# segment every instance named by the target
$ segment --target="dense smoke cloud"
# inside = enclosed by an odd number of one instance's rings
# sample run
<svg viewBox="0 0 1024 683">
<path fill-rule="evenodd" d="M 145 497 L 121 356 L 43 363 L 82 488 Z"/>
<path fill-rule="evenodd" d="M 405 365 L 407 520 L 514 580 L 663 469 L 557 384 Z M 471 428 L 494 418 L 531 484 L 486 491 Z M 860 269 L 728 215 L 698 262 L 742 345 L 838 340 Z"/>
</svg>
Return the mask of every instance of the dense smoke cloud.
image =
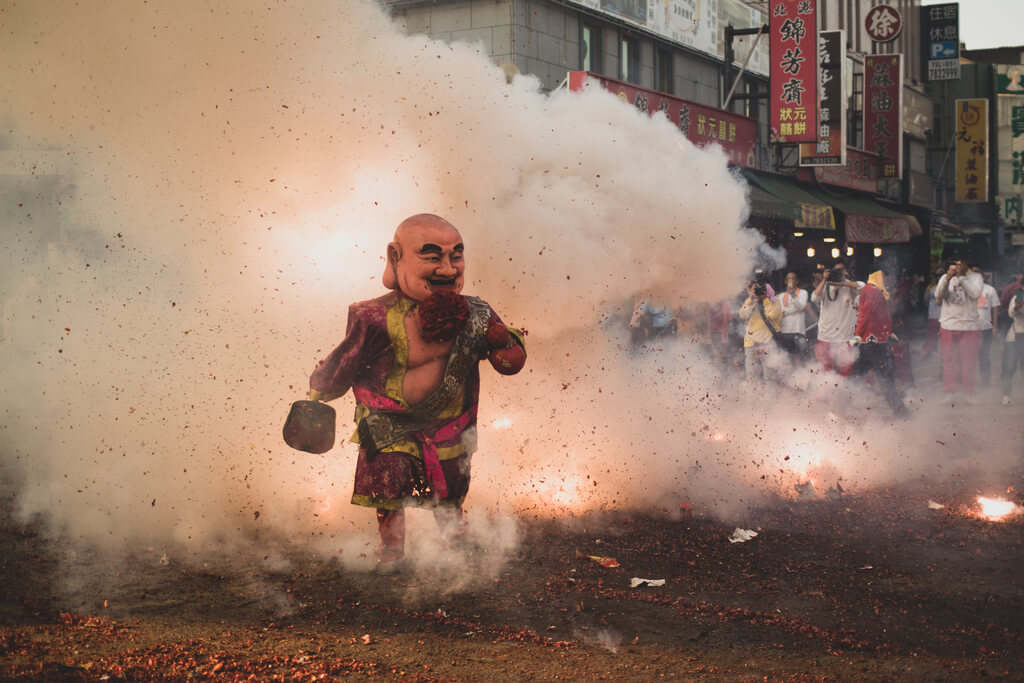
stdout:
<svg viewBox="0 0 1024 683">
<path fill-rule="evenodd" d="M 746 198 L 719 150 L 693 148 L 667 121 L 648 118 L 604 92 L 542 94 L 530 76 L 508 83 L 479 47 L 404 36 L 373 2 L 111 2 L 74 5 L 50 0 L 0 2 L 3 145 L 5 177 L 2 372 L 4 476 L 17 481 L 19 510 L 87 542 L 155 542 L 195 547 L 265 529 L 337 547 L 336 535 L 372 535 L 370 511 L 348 505 L 355 452 L 344 440 L 352 399 L 337 401 L 341 444 L 325 457 L 289 451 L 279 432 L 290 402 L 304 395 L 309 370 L 343 335 L 347 303 L 380 295 L 384 247 L 400 219 L 423 210 L 443 215 L 460 228 L 467 244 L 467 293 L 482 295 L 512 324 L 529 329 L 528 369 L 515 378 L 498 378 L 485 369 L 481 440 L 469 508 L 558 512 L 566 505 L 668 509 L 683 495 L 725 514 L 745 508 L 778 470 L 779 450 L 763 444 L 788 437 L 814 452 L 816 438 L 849 453 L 854 426 L 774 417 L 769 406 L 729 387 L 691 347 L 631 353 L 624 321 L 636 296 L 712 301 L 735 294 L 756 262 L 761 239 L 742 228 Z M 792 382 L 812 392 L 823 388 L 821 379 L 803 375 Z"/>
</svg>

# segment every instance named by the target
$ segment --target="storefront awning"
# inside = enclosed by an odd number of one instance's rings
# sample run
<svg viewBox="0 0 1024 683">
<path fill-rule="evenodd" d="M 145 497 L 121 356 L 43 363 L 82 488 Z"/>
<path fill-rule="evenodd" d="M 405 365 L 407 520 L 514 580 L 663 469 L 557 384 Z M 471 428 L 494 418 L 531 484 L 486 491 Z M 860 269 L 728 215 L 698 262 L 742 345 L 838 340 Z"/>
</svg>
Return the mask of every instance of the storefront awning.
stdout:
<svg viewBox="0 0 1024 683">
<path fill-rule="evenodd" d="M 795 222 L 801 219 L 801 209 L 799 205 L 779 198 L 763 190 L 755 185 L 749 185 L 750 192 L 749 197 L 752 215 L 764 218 L 785 220 Z"/>
<path fill-rule="evenodd" d="M 782 178 L 776 178 L 747 171 L 744 176 L 750 183 L 750 197 L 752 214 L 774 218 L 784 218 L 792 220 L 795 228 L 808 229 L 835 230 L 835 221 L 833 209 L 829 204 L 805 191 L 794 183 Z"/>
<path fill-rule="evenodd" d="M 915 216 L 900 213 L 888 208 L 869 198 L 865 197 L 821 195 L 821 198 L 843 213 L 845 218 L 845 234 L 847 243 L 897 243 L 908 242 L 910 238 L 923 235 L 921 227 Z"/>
</svg>

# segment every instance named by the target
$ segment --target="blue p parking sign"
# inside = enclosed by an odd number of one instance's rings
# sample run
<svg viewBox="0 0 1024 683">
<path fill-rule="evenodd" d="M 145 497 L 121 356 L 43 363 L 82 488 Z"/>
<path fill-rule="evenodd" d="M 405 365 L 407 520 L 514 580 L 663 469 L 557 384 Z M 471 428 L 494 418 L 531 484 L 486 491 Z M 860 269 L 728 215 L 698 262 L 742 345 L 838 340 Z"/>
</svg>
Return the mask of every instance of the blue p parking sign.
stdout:
<svg viewBox="0 0 1024 683">
<path fill-rule="evenodd" d="M 958 47 L 956 42 L 950 41 L 945 42 L 934 42 L 930 43 L 930 57 L 933 59 L 944 59 L 958 57 Z"/>
</svg>

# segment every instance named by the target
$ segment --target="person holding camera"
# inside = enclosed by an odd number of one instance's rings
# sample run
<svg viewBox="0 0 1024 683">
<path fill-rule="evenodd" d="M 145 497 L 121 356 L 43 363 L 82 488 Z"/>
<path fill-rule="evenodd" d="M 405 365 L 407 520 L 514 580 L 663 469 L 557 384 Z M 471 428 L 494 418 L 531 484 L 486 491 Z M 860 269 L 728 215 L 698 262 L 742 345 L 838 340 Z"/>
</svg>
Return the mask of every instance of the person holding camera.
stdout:
<svg viewBox="0 0 1024 683">
<path fill-rule="evenodd" d="M 797 275 L 793 272 L 788 272 L 785 278 L 786 290 L 777 298 L 781 304 L 782 318 L 779 331 L 784 348 L 793 359 L 802 360 L 806 350 L 806 336 L 805 310 L 809 297 L 808 292 L 799 287 Z"/>
<path fill-rule="evenodd" d="M 857 321 L 856 298 L 865 283 L 848 279 L 845 266 L 842 262 L 838 262 L 831 268 L 824 269 L 822 273 L 823 277 L 811 295 L 811 301 L 819 306 L 818 340 L 814 350 L 815 356 L 825 371 L 834 372 L 843 377 L 850 376 L 857 354 L 850 341 L 854 336 Z"/>
<path fill-rule="evenodd" d="M 748 296 L 739 310 L 739 318 L 746 323 L 743 345 L 746 379 L 751 382 L 757 379 L 769 380 L 775 378 L 771 365 L 777 361 L 778 350 L 774 342 L 782 317 L 782 310 L 779 304 L 769 297 L 766 284 L 762 281 L 756 280 L 748 285 Z"/>
<path fill-rule="evenodd" d="M 961 391 L 966 395 L 966 403 L 973 404 L 978 401 L 975 397 L 978 357 L 981 344 L 981 325 L 977 303 L 983 292 L 984 282 L 980 273 L 970 271 L 966 262 L 958 259 L 952 261 L 936 287 L 935 296 L 941 307 L 940 318 L 940 336 L 943 370 L 945 401 L 952 400 L 954 392 Z"/>
<path fill-rule="evenodd" d="M 1018 289 L 1008 303 L 1009 326 L 1005 340 L 1002 365 L 1002 387 L 1003 391 L 1002 405 L 1010 405 L 1011 401 L 1012 380 L 1018 366 L 1024 367 L 1024 290 Z"/>
</svg>

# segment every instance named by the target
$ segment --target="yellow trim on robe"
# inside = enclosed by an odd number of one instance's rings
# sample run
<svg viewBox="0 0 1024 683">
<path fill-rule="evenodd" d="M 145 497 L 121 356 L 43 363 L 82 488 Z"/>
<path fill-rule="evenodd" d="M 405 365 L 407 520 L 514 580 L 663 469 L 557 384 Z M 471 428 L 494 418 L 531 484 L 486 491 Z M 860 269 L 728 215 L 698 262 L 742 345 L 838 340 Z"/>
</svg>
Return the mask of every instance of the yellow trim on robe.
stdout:
<svg viewBox="0 0 1024 683">
<path fill-rule="evenodd" d="M 409 353 L 408 339 L 405 328 L 405 317 L 415 304 L 413 300 L 401 296 L 388 311 L 386 317 L 386 328 L 391 342 L 393 353 L 393 363 L 385 385 L 385 392 L 387 396 L 396 400 L 404 407 L 409 407 L 402 392 L 404 377 L 408 365 Z"/>
<path fill-rule="evenodd" d="M 402 390 L 404 379 L 408 366 L 409 348 L 405 325 L 405 317 L 417 302 L 401 296 L 386 313 L 386 328 L 391 342 L 393 353 L 392 366 L 385 383 L 385 394 L 404 407 L 409 407 Z M 421 449 L 415 441 L 408 439 L 394 443 L 388 448 L 388 452 L 402 452 L 422 459 Z M 438 419 L 455 419 L 464 413 L 464 393 L 460 393 L 438 417 Z M 440 460 L 452 459 L 472 450 L 460 445 L 437 448 Z M 354 420 L 357 425 L 371 412 L 365 404 L 357 403 Z M 349 440 L 353 443 L 360 443 L 357 429 Z"/>
<path fill-rule="evenodd" d="M 461 507 L 464 502 L 466 495 L 453 499 L 428 499 L 413 497 L 408 497 L 396 500 L 382 500 L 360 494 L 352 494 L 351 503 L 357 505 L 387 510 L 395 510 L 407 507 L 423 507 L 436 508 Z"/>
</svg>

